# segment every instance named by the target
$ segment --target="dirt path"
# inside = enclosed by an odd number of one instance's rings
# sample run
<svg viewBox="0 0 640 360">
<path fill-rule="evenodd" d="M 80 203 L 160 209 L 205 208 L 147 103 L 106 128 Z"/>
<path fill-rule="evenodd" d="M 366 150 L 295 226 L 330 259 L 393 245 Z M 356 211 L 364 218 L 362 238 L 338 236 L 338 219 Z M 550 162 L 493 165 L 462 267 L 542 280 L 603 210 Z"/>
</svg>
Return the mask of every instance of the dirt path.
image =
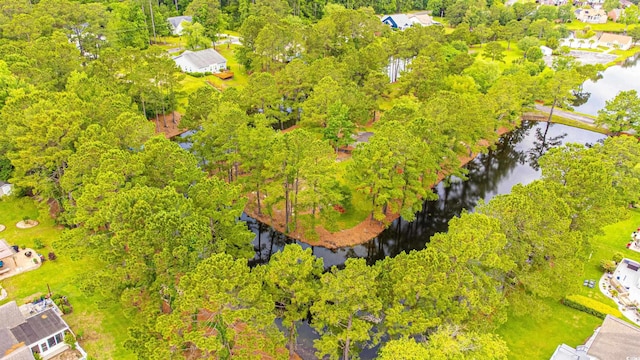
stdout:
<svg viewBox="0 0 640 360">
<path fill-rule="evenodd" d="M 352 246 L 365 243 L 376 237 L 386 228 L 384 223 L 389 224 L 400 217 L 400 214 L 387 214 L 385 221 L 381 222 L 368 218 L 352 228 L 341 230 L 333 233 L 329 231 L 321 226 L 316 226 L 315 231 L 318 236 L 317 240 L 308 239 L 304 234 L 304 230 L 300 224 L 294 232 L 287 234 L 290 237 L 314 246 L 322 246 L 331 249 Z M 285 225 L 284 210 L 274 210 L 272 216 L 262 215 L 258 215 L 256 209 L 252 206 L 256 202 L 251 200 L 256 196 L 253 194 L 249 194 L 250 200 L 245 208 L 245 212 L 250 216 L 265 224 L 270 226 L 279 231 L 284 233 Z M 462 166 L 466 165 L 475 158 L 478 154 L 473 154 L 470 156 L 464 156 L 459 158 Z M 431 187 L 436 185 L 445 178 L 448 174 L 440 173 L 436 182 Z M 497 132 L 499 137 L 511 130 L 504 128 L 500 128 Z M 491 145 L 486 141 L 481 141 L 480 145 L 485 148 Z"/>
</svg>

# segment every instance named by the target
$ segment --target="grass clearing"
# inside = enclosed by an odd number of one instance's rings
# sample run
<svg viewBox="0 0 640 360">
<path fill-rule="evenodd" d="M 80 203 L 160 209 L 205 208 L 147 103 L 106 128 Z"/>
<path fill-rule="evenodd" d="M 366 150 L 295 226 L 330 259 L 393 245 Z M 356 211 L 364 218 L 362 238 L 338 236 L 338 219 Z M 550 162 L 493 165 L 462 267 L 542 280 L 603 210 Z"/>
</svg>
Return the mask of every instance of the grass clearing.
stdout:
<svg viewBox="0 0 640 360">
<path fill-rule="evenodd" d="M 507 343 L 510 349 L 510 359 L 548 359 L 559 344 L 564 343 L 574 347 L 583 343 L 603 321 L 599 318 L 562 305 L 558 301 L 550 300 L 545 303 L 551 310 L 549 316 L 538 318 L 530 316 L 516 316 L 509 313 L 509 320 L 496 331 Z M 603 234 L 591 240 L 591 255 L 584 267 L 584 279 L 598 279 L 604 274 L 599 262 L 604 259 L 610 260 L 616 252 L 622 253 L 624 257 L 640 262 L 640 253 L 627 249 L 626 245 L 629 241 L 631 232 L 640 226 L 640 210 L 636 209 L 628 211 L 629 218 L 608 226 L 603 229 Z M 610 299 L 605 296 L 596 288 L 590 288 L 582 286 L 577 294 L 588 297 L 613 307 L 617 308 L 616 304 Z"/>
<path fill-rule="evenodd" d="M 565 24 L 569 30 L 582 30 L 587 27 L 594 31 L 599 32 L 614 32 L 619 33 L 624 32 L 626 25 L 622 23 L 618 23 L 610 21 L 604 24 L 599 24 L 585 23 L 578 21 L 574 21 Z M 626 31 L 633 29 L 636 25 L 629 25 Z"/>
<path fill-rule="evenodd" d="M 54 261 L 45 261 L 41 267 L 35 270 L 23 273 L 1 281 L 0 284 L 8 291 L 8 298 L 3 303 L 14 300 L 20 305 L 36 294 L 43 295 L 47 293 L 47 286 L 51 287 L 51 292 L 66 295 L 75 311 L 64 317 L 74 332 L 84 335 L 81 344 L 89 354 L 98 359 L 135 359 L 134 355 L 122 346 L 127 337 L 127 330 L 132 320 L 126 318 L 119 302 L 108 302 L 104 299 L 88 296 L 78 287 L 78 279 L 87 275 L 89 271 L 102 265 L 98 259 L 86 258 L 75 261 L 54 249 L 52 243 L 60 238 L 62 230 L 49 216 L 47 210 L 29 198 L 5 197 L 0 202 L 0 223 L 6 225 L 7 229 L 0 234 L 0 238 L 4 238 L 9 245 L 16 244 L 34 248 L 34 239 L 40 239 L 45 246 L 43 249 L 34 249 L 45 256 L 52 250 L 59 257 Z M 16 229 L 15 224 L 26 216 L 39 221 L 39 225 L 29 229 Z"/>
</svg>

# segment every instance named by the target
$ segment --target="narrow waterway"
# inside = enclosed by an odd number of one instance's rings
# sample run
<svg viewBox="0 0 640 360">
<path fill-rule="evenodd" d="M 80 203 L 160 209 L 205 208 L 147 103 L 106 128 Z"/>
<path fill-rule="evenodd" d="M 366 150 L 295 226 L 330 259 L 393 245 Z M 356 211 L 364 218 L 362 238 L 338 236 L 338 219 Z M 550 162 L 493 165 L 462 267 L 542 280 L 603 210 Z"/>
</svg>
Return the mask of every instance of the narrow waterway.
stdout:
<svg viewBox="0 0 640 360">
<path fill-rule="evenodd" d="M 357 257 L 366 258 L 368 262 L 372 263 L 387 256 L 394 256 L 401 252 L 424 248 L 433 234 L 446 231 L 448 222 L 451 218 L 460 214 L 463 208 L 471 212 L 480 201 L 488 201 L 496 195 L 509 193 L 512 187 L 517 184 L 528 184 L 541 176 L 536 160 L 549 149 L 569 142 L 592 144 L 603 139 L 604 135 L 562 125 L 530 122 L 524 122 L 520 128 L 503 136 L 494 149 L 478 157 L 466 166 L 468 172 L 467 181 L 452 177 L 448 182 L 440 183 L 433 191 L 439 195 L 438 200 L 425 202 L 415 221 L 408 222 L 401 218 L 393 222 L 390 227 L 374 239 L 365 244 L 333 250 L 322 247 L 314 247 L 292 239 L 246 215 L 242 218 L 256 235 L 253 242 L 256 253 L 251 265 L 268 262 L 272 254 L 282 249 L 286 244 L 295 242 L 306 248 L 311 247 L 315 255 L 322 258 L 326 267 L 344 264 L 347 258 Z"/>
</svg>

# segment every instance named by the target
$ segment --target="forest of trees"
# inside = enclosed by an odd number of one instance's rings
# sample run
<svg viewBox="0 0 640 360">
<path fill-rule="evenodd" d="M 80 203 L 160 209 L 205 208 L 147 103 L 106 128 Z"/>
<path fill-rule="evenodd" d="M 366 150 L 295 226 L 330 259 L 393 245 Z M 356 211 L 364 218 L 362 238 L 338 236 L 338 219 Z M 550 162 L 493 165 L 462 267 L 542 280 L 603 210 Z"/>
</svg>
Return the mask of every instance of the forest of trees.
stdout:
<svg viewBox="0 0 640 360">
<path fill-rule="evenodd" d="M 22 193 L 52 206 L 65 230 L 55 247 L 71 258 L 97 257 L 108 265 L 80 282 L 84 292 L 99 292 L 123 304 L 132 325 L 126 347 L 142 359 L 290 357 L 300 321 L 308 320 L 321 336 L 315 344 L 318 356 L 347 360 L 384 339 L 380 359 L 506 358 L 509 349 L 493 331 L 507 319 L 507 311 L 541 308 L 541 299 L 559 299 L 573 291 L 592 237 L 605 225 L 623 218 L 627 205 L 638 201 L 640 144 L 632 137 L 613 137 L 590 148 L 574 145 L 554 149 L 539 160 L 543 179 L 520 187 L 450 221 L 449 232 L 435 235 L 426 249 L 368 264 L 362 259 L 349 259 L 343 268 L 326 269 L 322 261 L 295 244 L 274 255 L 268 264 L 250 268 L 253 235 L 239 219 L 247 203 L 267 216 L 283 208 L 287 233 L 304 223 L 312 238 L 316 222 L 335 222 L 337 203 L 349 208 L 352 196 L 363 198 L 369 218 L 382 221 L 391 211 L 410 219 L 432 193 L 428 189 L 442 171 L 463 176 L 458 157 L 479 151 L 481 141 L 496 142 L 498 129 L 517 127 L 521 113 L 537 99 L 565 107 L 583 80 L 596 74 L 598 68 L 580 65 L 563 56 L 549 69 L 534 50 L 541 41 L 552 42 L 568 30 L 552 20 L 569 16 L 538 11 L 533 17 L 528 3 L 507 7 L 499 2 L 454 1 L 345 3 L 264 1 L 138 1 L 4 0 L 0 5 L 0 174 Z M 219 91 L 206 86 L 190 94 L 181 125 L 193 131 L 191 152 L 155 133 L 147 118 L 174 111 L 181 95 L 180 75 L 170 57 L 154 43 L 157 36 L 168 35 L 166 16 L 191 13 L 213 40 L 223 28 L 238 28 L 244 45 L 236 51 L 239 60 L 251 73 L 247 86 Z M 442 27 L 415 27 L 399 33 L 383 26 L 374 14 L 424 8 L 444 14 L 457 29 L 447 35 Z M 357 146 L 348 162 L 336 162 L 336 153 L 359 127 L 375 118 L 370 141 Z M 522 49 L 525 57 L 505 67 L 500 62 L 505 50 L 496 39 Z M 409 64 L 396 83 L 390 85 L 386 66 L 395 60 Z M 619 119 L 613 103 L 601 116 Z M 284 124 L 297 124 L 297 129 L 283 132 Z M 275 319 L 280 318 L 285 331 L 276 328 Z M 344 177 L 335 177 L 343 165 Z"/>
</svg>

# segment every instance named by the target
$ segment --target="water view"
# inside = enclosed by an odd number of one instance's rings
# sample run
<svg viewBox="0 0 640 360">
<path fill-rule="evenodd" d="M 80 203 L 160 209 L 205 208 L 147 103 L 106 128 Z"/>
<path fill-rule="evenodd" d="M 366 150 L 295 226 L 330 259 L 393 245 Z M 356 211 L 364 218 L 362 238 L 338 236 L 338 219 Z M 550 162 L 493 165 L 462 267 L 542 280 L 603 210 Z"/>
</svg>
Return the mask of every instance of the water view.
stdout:
<svg viewBox="0 0 640 360">
<path fill-rule="evenodd" d="M 314 247 L 294 240 L 246 215 L 242 216 L 256 236 L 253 242 L 256 254 L 251 264 L 267 263 L 272 254 L 280 250 L 288 243 L 297 242 L 306 248 L 311 247 L 315 255 L 322 258 L 326 267 L 343 264 L 347 258 L 356 257 L 366 258 L 370 264 L 387 256 L 394 256 L 401 252 L 424 248 L 433 234 L 446 231 L 449 219 L 460 214 L 463 209 L 472 211 L 480 201 L 488 201 L 496 195 L 509 193 L 512 187 L 517 184 L 528 184 L 541 176 L 536 160 L 550 148 L 571 142 L 591 144 L 604 139 L 604 135 L 563 125 L 531 122 L 523 122 L 522 126 L 514 131 L 503 136 L 493 151 L 479 156 L 467 166 L 469 180 L 463 181 L 457 178 L 451 178 L 447 187 L 444 181 L 433 189 L 439 196 L 438 200 L 425 202 L 415 221 L 408 222 L 401 218 L 393 222 L 391 226 L 376 238 L 364 244 L 333 250 L 318 246 Z"/>
<path fill-rule="evenodd" d="M 604 107 L 607 100 L 611 100 L 621 91 L 635 90 L 640 92 L 640 54 L 637 54 L 633 57 L 628 59 L 621 65 L 616 65 L 605 70 L 601 75 L 600 79 L 595 81 L 587 80 L 583 86 L 582 96 L 579 97 L 574 110 L 581 113 L 597 116 L 597 112 Z"/>
</svg>

